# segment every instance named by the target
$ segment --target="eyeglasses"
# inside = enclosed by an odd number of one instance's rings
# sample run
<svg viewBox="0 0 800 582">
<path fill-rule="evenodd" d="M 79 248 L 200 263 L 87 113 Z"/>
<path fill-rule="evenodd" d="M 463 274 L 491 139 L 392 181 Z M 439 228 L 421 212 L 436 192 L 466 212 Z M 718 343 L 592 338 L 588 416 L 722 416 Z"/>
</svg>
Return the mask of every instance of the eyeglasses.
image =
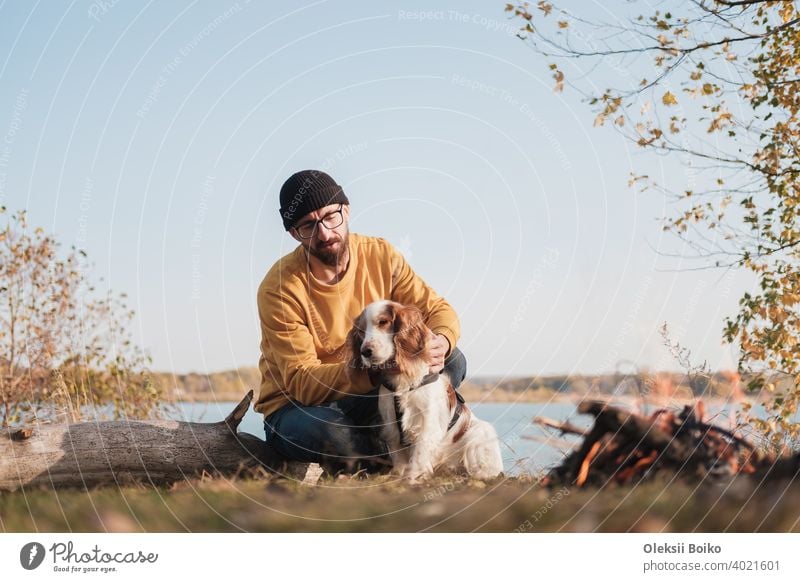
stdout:
<svg viewBox="0 0 800 582">
<path fill-rule="evenodd" d="M 341 203 L 338 210 L 328 213 L 319 220 L 309 221 L 295 227 L 295 229 L 299 237 L 305 239 L 310 239 L 313 235 L 318 224 L 320 224 L 329 230 L 336 228 L 344 222 L 343 211 L 343 206 Z"/>
</svg>

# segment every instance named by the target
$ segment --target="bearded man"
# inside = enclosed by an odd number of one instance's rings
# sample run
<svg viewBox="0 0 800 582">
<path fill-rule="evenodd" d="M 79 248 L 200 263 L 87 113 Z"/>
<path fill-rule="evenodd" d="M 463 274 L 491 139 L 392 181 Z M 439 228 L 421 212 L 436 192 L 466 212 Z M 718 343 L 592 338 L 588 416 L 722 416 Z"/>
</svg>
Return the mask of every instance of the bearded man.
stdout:
<svg viewBox="0 0 800 582">
<path fill-rule="evenodd" d="M 273 265 L 258 288 L 257 301 L 262 335 L 259 367 L 263 378 L 255 410 L 263 414 L 267 442 L 287 459 L 320 463 L 330 471 L 378 470 L 388 464 L 386 445 L 379 439 L 378 389 L 381 380 L 370 371 L 348 367 L 346 340 L 354 319 L 373 301 L 388 299 L 420 309 L 430 330 L 428 361 L 431 373 L 446 372 L 457 389 L 466 374 L 466 360 L 456 345 L 460 331 L 458 318 L 452 307 L 415 273 L 400 253 L 386 240 L 349 232 L 350 203 L 342 188 L 330 175 L 318 170 L 304 170 L 291 175 L 280 189 L 280 214 L 285 229 L 300 245 Z"/>
</svg>

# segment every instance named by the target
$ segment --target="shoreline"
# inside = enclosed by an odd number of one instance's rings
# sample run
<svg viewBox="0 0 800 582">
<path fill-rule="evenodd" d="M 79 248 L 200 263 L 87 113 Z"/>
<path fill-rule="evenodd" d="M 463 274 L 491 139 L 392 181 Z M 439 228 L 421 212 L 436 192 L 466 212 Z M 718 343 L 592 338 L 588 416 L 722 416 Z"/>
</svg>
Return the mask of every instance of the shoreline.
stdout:
<svg viewBox="0 0 800 582">
<path fill-rule="evenodd" d="M 458 389 L 469 403 L 574 403 L 587 399 L 611 400 L 635 407 L 642 402 L 640 393 L 647 393 L 646 403 L 659 406 L 677 406 L 690 404 L 699 400 L 716 405 L 747 401 L 755 405 L 761 401 L 759 394 L 746 392 L 744 388 L 745 380 L 737 374 L 726 372 L 713 373 L 703 378 L 691 378 L 673 372 L 651 372 L 630 376 L 621 376 L 617 374 L 516 377 L 499 378 L 491 376 L 468 377 Z M 258 393 L 261 379 L 258 368 L 241 368 L 223 372 L 182 374 L 154 373 L 152 377 L 167 402 L 204 402 L 239 401 L 251 389 Z"/>
<path fill-rule="evenodd" d="M 700 401 L 707 405 L 717 406 L 739 406 L 746 401 L 755 407 L 762 402 L 752 398 L 734 398 L 715 395 L 698 396 L 691 398 L 685 396 L 667 397 L 652 397 L 642 398 L 631 395 L 616 395 L 601 393 L 592 394 L 564 393 L 544 393 L 540 390 L 534 390 L 515 392 L 499 389 L 488 391 L 467 386 L 460 390 L 468 404 L 576 404 L 585 400 L 597 400 L 634 407 L 639 405 L 643 402 L 649 406 L 674 407 L 691 406 Z M 184 395 L 171 399 L 164 399 L 165 403 L 185 404 L 206 403 L 238 403 L 244 395 L 239 393 L 204 393 L 190 396 Z"/>
</svg>

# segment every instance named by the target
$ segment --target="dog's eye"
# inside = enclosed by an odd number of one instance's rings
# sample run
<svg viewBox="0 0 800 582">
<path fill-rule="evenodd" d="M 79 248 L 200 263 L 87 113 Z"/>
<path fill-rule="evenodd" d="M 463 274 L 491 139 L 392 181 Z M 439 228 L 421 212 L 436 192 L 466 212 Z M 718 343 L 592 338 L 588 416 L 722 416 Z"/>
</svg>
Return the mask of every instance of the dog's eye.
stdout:
<svg viewBox="0 0 800 582">
<path fill-rule="evenodd" d="M 381 319 L 378 321 L 378 325 L 380 326 L 384 326 L 389 324 L 389 320 L 387 319 Z"/>
</svg>

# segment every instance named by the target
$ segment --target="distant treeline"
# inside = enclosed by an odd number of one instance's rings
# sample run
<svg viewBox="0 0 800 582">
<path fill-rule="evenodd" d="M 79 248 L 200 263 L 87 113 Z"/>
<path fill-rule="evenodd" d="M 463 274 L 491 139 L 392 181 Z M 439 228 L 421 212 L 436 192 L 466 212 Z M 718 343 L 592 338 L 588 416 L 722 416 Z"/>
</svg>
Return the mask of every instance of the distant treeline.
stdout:
<svg viewBox="0 0 800 582">
<path fill-rule="evenodd" d="M 253 389 L 257 396 L 261 380 L 260 370 L 256 367 L 244 367 L 238 369 L 208 374 L 191 373 L 185 374 L 177 374 L 158 372 L 151 373 L 152 382 L 164 391 L 165 395 L 176 400 L 240 400 L 247 391 Z"/>
<path fill-rule="evenodd" d="M 746 388 L 746 384 L 736 372 L 725 372 L 691 375 L 669 372 L 661 372 L 653 373 L 643 372 L 636 374 L 564 375 L 509 378 L 471 378 L 470 383 L 483 390 L 499 389 L 510 393 L 534 392 L 570 394 L 631 395 L 644 395 L 674 397 L 684 397 L 703 396 L 726 397 L 736 395 Z"/>
<path fill-rule="evenodd" d="M 735 372 L 724 372 L 691 375 L 668 372 L 649 373 L 645 372 L 639 374 L 565 375 L 529 377 L 482 377 L 470 378 L 463 384 L 463 390 L 470 397 L 485 400 L 507 400 L 511 397 L 536 400 L 546 399 L 555 395 L 595 395 L 634 396 L 640 395 L 683 398 L 702 397 L 735 397 L 747 391 L 747 378 L 743 379 Z M 179 400 L 239 400 L 250 388 L 258 392 L 260 384 L 260 373 L 257 367 L 244 367 L 239 369 L 207 374 L 192 373 L 186 374 L 152 373 L 152 381 L 169 397 Z"/>
</svg>

